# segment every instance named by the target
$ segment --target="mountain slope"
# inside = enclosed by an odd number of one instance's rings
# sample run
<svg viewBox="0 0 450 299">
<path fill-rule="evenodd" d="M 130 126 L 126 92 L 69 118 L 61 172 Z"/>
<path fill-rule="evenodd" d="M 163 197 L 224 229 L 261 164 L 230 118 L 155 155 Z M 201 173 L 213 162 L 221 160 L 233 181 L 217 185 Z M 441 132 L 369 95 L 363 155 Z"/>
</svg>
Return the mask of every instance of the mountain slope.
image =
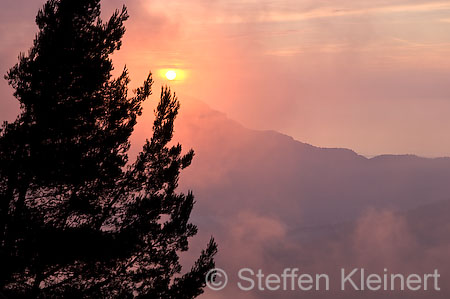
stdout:
<svg viewBox="0 0 450 299">
<path fill-rule="evenodd" d="M 212 234 L 219 244 L 218 267 L 225 269 L 230 275 L 230 286 L 220 292 L 208 291 L 204 297 L 209 299 L 242 298 L 299 298 L 303 295 L 309 298 L 428 298 L 449 298 L 450 286 L 443 285 L 440 293 L 407 292 L 403 293 L 318 292 L 305 294 L 294 292 L 242 292 L 236 288 L 236 274 L 241 268 L 263 269 L 265 273 L 281 273 L 282 269 L 298 267 L 307 273 L 328 273 L 333 277 L 339 276 L 340 268 L 363 267 L 370 271 L 379 272 L 386 268 L 402 273 L 423 273 L 439 269 L 444 277 L 450 275 L 450 238 L 450 221 L 447 215 L 450 211 L 450 158 L 427 159 L 409 155 L 398 156 L 384 155 L 368 159 L 348 149 L 332 149 L 320 148 L 297 141 L 290 137 L 273 131 L 258 131 L 247 129 L 218 112 L 199 102 L 183 103 L 180 116 L 176 124 L 175 140 L 187 148 L 194 147 L 196 154 L 193 164 L 183 172 L 179 188 L 193 190 L 197 200 L 192 219 L 199 226 L 200 234 L 191 245 L 192 249 L 186 259 L 192 259 Z M 136 136 L 144 136 L 150 125 L 144 123 Z"/>
<path fill-rule="evenodd" d="M 274 132 L 249 130 L 230 120 L 224 115 L 210 109 L 205 104 L 195 103 L 182 108 L 180 118 L 177 124 L 176 140 L 187 146 L 195 149 L 196 155 L 193 165 L 183 174 L 182 186 L 194 189 L 200 204 L 206 211 L 197 210 L 199 214 L 219 213 L 219 215 L 233 214 L 238 208 L 242 210 L 247 209 L 263 214 L 282 217 L 289 226 L 311 226 L 337 223 L 356 218 L 367 208 L 405 210 L 425 204 L 450 198 L 450 158 L 427 159 L 409 155 L 401 156 L 380 156 L 368 159 L 346 149 L 330 149 L 318 148 L 295 140 L 288 136 Z"/>
</svg>

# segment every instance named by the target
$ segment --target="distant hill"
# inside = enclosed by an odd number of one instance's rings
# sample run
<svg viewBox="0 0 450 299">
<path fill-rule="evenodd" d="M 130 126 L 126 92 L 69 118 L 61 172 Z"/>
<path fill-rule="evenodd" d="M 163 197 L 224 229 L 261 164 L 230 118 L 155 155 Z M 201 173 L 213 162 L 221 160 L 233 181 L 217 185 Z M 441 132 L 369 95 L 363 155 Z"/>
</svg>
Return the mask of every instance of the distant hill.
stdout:
<svg viewBox="0 0 450 299">
<path fill-rule="evenodd" d="M 429 159 L 408 155 L 401 156 L 387 155 L 379 156 L 369 159 L 347 149 L 320 148 L 297 141 L 290 137 L 273 131 L 260 131 L 250 130 L 229 119 L 223 114 L 213 110 L 199 101 L 183 106 L 176 127 L 176 140 L 185 146 L 195 148 L 196 156 L 192 166 L 183 173 L 182 186 L 193 189 L 199 201 L 197 212 L 217 213 L 224 215 L 247 209 L 263 214 L 279 216 L 290 226 L 318 226 L 343 222 L 356 218 L 367 208 L 390 209 L 401 211 L 438 201 L 450 199 L 450 158 Z"/>
<path fill-rule="evenodd" d="M 276 132 L 250 130 L 200 102 L 182 102 L 182 109 L 176 124 L 176 141 L 181 143 L 185 149 L 194 148 L 196 155 L 192 165 L 183 172 L 179 188 L 193 190 L 197 200 L 192 219 L 199 227 L 200 235 L 192 245 L 192 254 L 201 249 L 211 235 L 215 236 L 219 244 L 218 266 L 234 274 L 244 266 L 276 273 L 287 267 L 299 267 L 311 273 L 335 273 L 342 267 L 363 267 L 381 272 L 385 267 L 399 272 L 420 273 L 439 269 L 447 281 L 450 274 L 450 191 L 450 158 L 427 159 L 411 155 L 383 155 L 368 159 L 348 149 L 320 148 L 297 141 L 290 137 Z M 450 298 L 450 286 L 445 282 L 441 293 L 381 293 L 335 292 L 306 294 L 278 292 L 243 293 L 234 286 L 219 292 L 207 292 L 202 298 L 224 299 L 229 298 L 371 298 Z M 136 133 L 136 140 L 145 135 L 152 124 L 144 123 Z"/>
</svg>

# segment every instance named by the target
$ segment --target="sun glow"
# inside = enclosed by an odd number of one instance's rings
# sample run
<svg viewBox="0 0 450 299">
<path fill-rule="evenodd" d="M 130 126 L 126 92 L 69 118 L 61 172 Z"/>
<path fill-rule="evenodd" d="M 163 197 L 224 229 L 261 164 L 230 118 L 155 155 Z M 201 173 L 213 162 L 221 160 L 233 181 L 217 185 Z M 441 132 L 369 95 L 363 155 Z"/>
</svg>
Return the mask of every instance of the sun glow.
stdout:
<svg viewBox="0 0 450 299">
<path fill-rule="evenodd" d="M 167 79 L 171 81 L 175 79 L 176 79 L 177 75 L 177 74 L 174 70 L 171 70 L 167 71 L 165 75 Z"/>
<path fill-rule="evenodd" d="M 174 66 L 170 66 L 168 67 L 159 69 L 159 78 L 163 80 L 164 81 L 166 80 L 171 82 L 171 84 L 178 84 L 183 82 L 186 80 L 188 72 L 184 69 L 179 67 Z"/>
</svg>

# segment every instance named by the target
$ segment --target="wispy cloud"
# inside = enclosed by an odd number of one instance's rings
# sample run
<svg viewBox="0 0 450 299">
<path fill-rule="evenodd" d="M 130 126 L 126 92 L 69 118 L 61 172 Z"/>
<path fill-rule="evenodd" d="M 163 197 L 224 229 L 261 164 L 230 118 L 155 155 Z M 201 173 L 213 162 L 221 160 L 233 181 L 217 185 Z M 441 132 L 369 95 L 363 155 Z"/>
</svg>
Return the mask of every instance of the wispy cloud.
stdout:
<svg viewBox="0 0 450 299">
<path fill-rule="evenodd" d="M 322 53 L 335 53 L 350 49 L 351 45 L 344 43 L 330 43 L 328 44 L 323 44 L 319 46 L 317 45 L 304 46 L 295 48 L 282 48 L 271 50 L 269 50 L 264 53 L 265 55 L 283 57 L 295 56 L 301 54 L 309 52 Z"/>
<path fill-rule="evenodd" d="M 450 2 L 432 2 L 430 3 L 411 4 L 391 5 L 387 5 L 375 7 L 359 8 L 355 9 L 351 8 L 332 6 L 319 7 L 311 10 L 299 11 L 278 10 L 274 9 L 260 11 L 248 12 L 241 14 L 231 14 L 227 13 L 211 15 L 208 19 L 209 22 L 221 24 L 224 23 L 232 24 L 247 23 L 266 23 L 295 22 L 316 19 L 364 15 L 369 14 L 382 14 L 403 13 L 407 12 L 412 13 L 419 13 L 450 10 Z M 205 19 L 193 21 L 205 23 Z"/>
</svg>

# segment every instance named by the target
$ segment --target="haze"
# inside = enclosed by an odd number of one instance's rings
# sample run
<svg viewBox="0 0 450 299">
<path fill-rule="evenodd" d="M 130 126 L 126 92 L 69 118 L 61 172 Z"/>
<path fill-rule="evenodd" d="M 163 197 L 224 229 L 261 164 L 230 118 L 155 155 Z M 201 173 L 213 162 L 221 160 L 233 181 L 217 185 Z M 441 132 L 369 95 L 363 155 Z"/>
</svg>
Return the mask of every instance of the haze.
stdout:
<svg viewBox="0 0 450 299">
<path fill-rule="evenodd" d="M 292 136 L 296 139 L 319 146 L 350 148 L 367 156 L 385 153 L 412 153 L 424 156 L 450 156 L 450 120 L 447 116 L 450 109 L 450 17 L 450 5 L 449 1 L 403 0 L 347 0 L 343 1 L 289 0 L 245 0 L 235 1 L 215 0 L 171 1 L 114 0 L 102 2 L 105 16 L 123 4 L 128 6 L 131 17 L 128 23 L 122 51 L 114 57 L 118 71 L 126 64 L 130 70 L 134 86 L 138 85 L 151 69 L 156 76 L 158 85 L 167 81 L 157 73 L 160 69 L 175 68 L 185 70 L 185 79 L 170 83 L 181 99 L 194 98 L 199 99 L 250 128 L 259 129 L 273 129 Z M 19 51 L 28 51 L 36 30 L 34 18 L 44 0 L 3 0 L 0 15 L 0 71 L 3 75 L 16 61 Z M 13 120 L 19 109 L 6 83 L 3 79 L 0 84 L 0 94 L 7 104 L 1 106 L 0 119 Z"/>
<path fill-rule="evenodd" d="M 426 159 L 410 155 L 365 157 L 388 153 L 415 154 L 428 157 L 450 156 L 450 16 L 450 2 L 418 0 L 292 0 L 280 1 L 258 0 L 146 0 L 103 0 L 103 12 L 106 17 L 125 2 L 131 16 L 121 51 L 113 57 L 118 71 L 125 65 L 130 69 L 133 87 L 137 87 L 152 69 L 155 78 L 154 95 L 145 108 L 134 133 L 130 158 L 131 162 L 151 133 L 154 106 L 159 95 L 159 85 L 168 83 L 178 94 L 182 107 L 176 124 L 175 141 L 182 143 L 184 150 L 194 147 L 196 155 L 192 165 L 183 172 L 179 189 L 193 190 L 197 200 L 192 219 L 201 231 L 184 258 L 191 264 L 212 234 L 220 245 L 217 265 L 233 273 L 243 266 L 275 273 L 286 267 L 300 267 L 307 272 L 332 272 L 342 268 L 361 267 L 380 272 L 385 267 L 403 273 L 429 272 L 438 267 L 445 278 L 450 276 L 450 223 L 450 158 Z M 16 62 L 18 53 L 29 49 L 36 30 L 33 20 L 44 0 L 3 0 L 0 15 L 0 72 L 4 73 Z M 297 293 L 242 293 L 231 287 L 221 292 L 207 291 L 203 298 L 299 298 Z M 19 109 L 4 79 L 0 84 L 1 105 L 0 120 L 13 120 Z M 450 288 L 446 282 L 442 293 L 364 293 L 364 298 L 449 298 Z M 361 292 L 305 294 L 309 298 L 361 298 Z M 164 75 L 171 69 L 177 70 L 177 79 L 169 82 Z M 325 149 L 320 147 L 349 148 L 345 149 Z"/>
</svg>

